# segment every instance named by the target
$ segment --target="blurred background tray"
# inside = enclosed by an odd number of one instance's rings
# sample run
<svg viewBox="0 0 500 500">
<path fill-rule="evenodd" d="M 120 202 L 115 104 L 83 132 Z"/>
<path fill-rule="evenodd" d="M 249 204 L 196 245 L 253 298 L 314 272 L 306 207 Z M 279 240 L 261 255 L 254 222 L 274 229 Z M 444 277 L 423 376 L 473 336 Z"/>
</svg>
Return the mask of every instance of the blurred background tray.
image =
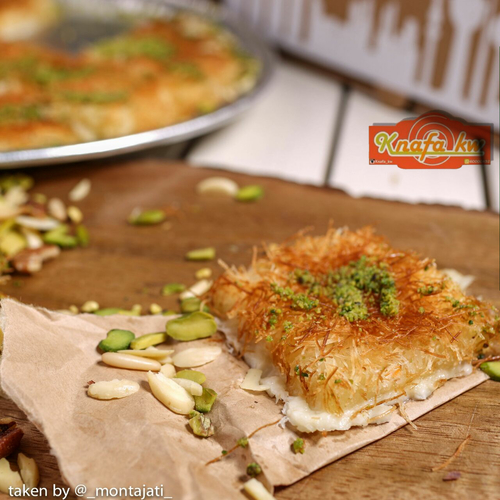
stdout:
<svg viewBox="0 0 500 500">
<path fill-rule="evenodd" d="M 254 88 L 234 102 L 205 115 L 169 126 L 135 134 L 103 140 L 46 148 L 13 151 L 0 153 L 0 168 L 35 166 L 72 162 L 107 157 L 122 153 L 137 151 L 154 146 L 172 144 L 199 136 L 225 125 L 249 108 L 262 93 L 270 80 L 273 70 L 273 56 L 266 46 L 257 36 L 246 30 L 221 6 L 196 0 L 105 0 L 57 0 L 61 10 L 61 17 L 58 23 L 40 38 L 43 42 L 53 47 L 66 50 L 75 51 L 102 38 L 116 35 L 142 20 L 167 18 L 178 10 L 185 10 L 197 13 L 222 24 L 237 37 L 242 46 L 261 62 L 262 70 Z"/>
</svg>

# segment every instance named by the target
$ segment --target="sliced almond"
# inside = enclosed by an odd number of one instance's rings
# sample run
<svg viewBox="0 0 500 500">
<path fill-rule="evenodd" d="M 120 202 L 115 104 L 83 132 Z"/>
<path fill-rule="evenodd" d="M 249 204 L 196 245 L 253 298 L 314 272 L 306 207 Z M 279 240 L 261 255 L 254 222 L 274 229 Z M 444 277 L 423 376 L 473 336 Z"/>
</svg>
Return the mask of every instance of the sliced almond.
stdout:
<svg viewBox="0 0 500 500">
<path fill-rule="evenodd" d="M 14 207 L 18 207 L 26 203 L 29 197 L 25 190 L 20 186 L 14 186 L 8 190 L 4 195 L 4 200 L 10 205 Z"/>
<path fill-rule="evenodd" d="M 178 384 L 185 389 L 186 389 L 187 392 L 193 396 L 201 396 L 203 392 L 203 387 L 198 383 L 194 381 L 186 379 L 180 378 L 173 378 L 172 380 Z"/>
<path fill-rule="evenodd" d="M 28 457 L 22 453 L 18 453 L 17 462 L 22 480 L 28 489 L 37 487 L 40 479 L 39 474 L 39 470 L 35 460 Z"/>
<path fill-rule="evenodd" d="M 80 224 L 83 220 L 83 214 L 81 210 L 78 207 L 74 206 L 69 206 L 67 210 L 67 214 L 71 221 L 75 223 L 76 224 Z"/>
<path fill-rule="evenodd" d="M 90 300 L 91 301 L 86 301 L 81 307 L 81 311 L 85 313 L 92 313 L 99 310 L 100 309 L 100 305 L 96 301 Z"/>
<path fill-rule="evenodd" d="M 25 227 L 20 227 L 20 231 L 26 239 L 27 247 L 29 249 L 36 249 L 41 248 L 44 244 L 42 239 L 39 233 L 33 229 L 29 229 Z"/>
<path fill-rule="evenodd" d="M 172 378 L 175 377 L 176 373 L 175 367 L 171 364 L 164 364 L 161 369 L 160 372 L 168 378 Z"/>
<path fill-rule="evenodd" d="M 148 372 L 148 381 L 153 395 L 163 404 L 172 411 L 179 414 L 187 414 L 194 409 L 195 404 L 194 399 L 185 389 L 171 379 L 160 373 L 156 373 Z"/>
<path fill-rule="evenodd" d="M 180 294 L 179 297 L 182 300 L 193 297 L 198 297 L 204 294 L 209 291 L 213 283 L 211 280 L 202 279 L 196 283 L 188 289 Z"/>
<path fill-rule="evenodd" d="M 129 354 L 135 356 L 157 360 L 161 363 L 165 358 L 170 357 L 170 355 L 174 353 L 174 350 L 160 350 L 153 346 L 151 346 L 144 350 L 138 350 L 130 349 L 117 351 L 120 353 Z"/>
<path fill-rule="evenodd" d="M 15 220 L 21 226 L 42 231 L 48 231 L 57 228 L 61 223 L 57 220 L 50 217 L 40 218 L 23 215 L 18 215 Z"/>
<path fill-rule="evenodd" d="M 207 347 L 193 348 L 189 348 L 178 353 L 173 356 L 173 363 L 176 367 L 187 368 L 198 367 L 213 361 L 221 354 L 222 350 L 219 346 L 208 346 Z"/>
<path fill-rule="evenodd" d="M 66 208 L 62 200 L 58 198 L 52 198 L 48 201 L 47 208 L 48 214 L 58 220 L 62 222 L 67 219 L 67 213 Z"/>
<path fill-rule="evenodd" d="M 203 279 L 207 279 L 211 277 L 212 275 L 212 270 L 209 268 L 202 268 L 198 270 L 197 270 L 195 274 L 195 277 L 199 280 Z"/>
<path fill-rule="evenodd" d="M 240 389 L 241 388 L 245 390 L 256 391 L 265 391 L 269 389 L 269 387 L 264 385 L 260 385 L 261 374 L 262 376 L 262 370 L 250 368 L 246 374 L 244 379 L 240 385 Z"/>
<path fill-rule="evenodd" d="M 253 478 L 243 484 L 243 489 L 249 496 L 255 500 L 274 500 L 275 498 L 265 487 L 259 480 Z"/>
<path fill-rule="evenodd" d="M 23 488 L 23 482 L 19 473 L 19 472 L 12 470 L 9 463 L 5 457 L 0 460 L 0 491 L 6 494 L 9 494 L 9 488 Z"/>
<path fill-rule="evenodd" d="M 226 195 L 231 197 L 235 197 L 239 191 L 239 187 L 237 183 L 229 178 L 221 177 L 209 177 L 198 183 L 197 188 L 197 192 L 200 194 L 221 194 Z"/>
<path fill-rule="evenodd" d="M 144 371 L 160 371 L 161 365 L 157 360 L 144 358 L 137 356 L 116 352 L 106 352 L 102 354 L 102 361 L 106 364 L 113 367 L 120 368 Z"/>
<path fill-rule="evenodd" d="M 6 220 L 16 216 L 21 212 L 21 208 L 19 207 L 14 206 L 7 202 L 7 201 L 0 199 L 0 220 Z"/>
<path fill-rule="evenodd" d="M 101 381 L 93 383 L 88 388 L 87 395 L 95 399 L 103 400 L 120 399 L 135 394 L 140 388 L 139 384 L 133 381 L 122 379 L 123 380 L 116 379 L 109 381 Z"/>
<path fill-rule="evenodd" d="M 68 196 L 69 199 L 74 202 L 80 201 L 87 197 L 90 192 L 91 188 L 91 181 L 88 179 L 83 179 L 78 182 L 75 186 L 70 192 Z"/>
</svg>

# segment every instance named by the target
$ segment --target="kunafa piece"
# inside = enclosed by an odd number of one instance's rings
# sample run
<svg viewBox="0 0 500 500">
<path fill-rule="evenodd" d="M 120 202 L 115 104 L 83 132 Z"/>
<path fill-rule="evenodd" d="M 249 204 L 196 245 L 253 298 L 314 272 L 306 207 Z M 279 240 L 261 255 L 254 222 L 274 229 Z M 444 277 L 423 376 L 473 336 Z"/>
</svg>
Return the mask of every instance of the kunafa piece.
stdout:
<svg viewBox="0 0 500 500">
<path fill-rule="evenodd" d="M 330 229 L 326 235 L 317 237 L 301 234 L 284 243 L 266 246 L 262 254 L 255 254 L 250 268 L 228 268 L 211 289 L 212 308 L 223 318 L 223 330 L 251 367 L 263 370 L 261 384 L 268 387 L 268 392 L 285 402 L 284 413 L 292 424 L 303 432 L 345 430 L 351 427 L 387 422 L 400 402 L 425 399 L 450 378 L 469 375 L 478 356 L 488 356 L 499 343 L 499 323 L 496 310 L 479 299 L 466 295 L 459 283 L 437 268 L 433 260 L 421 257 L 414 252 L 395 249 L 369 227 L 357 231 Z"/>
</svg>

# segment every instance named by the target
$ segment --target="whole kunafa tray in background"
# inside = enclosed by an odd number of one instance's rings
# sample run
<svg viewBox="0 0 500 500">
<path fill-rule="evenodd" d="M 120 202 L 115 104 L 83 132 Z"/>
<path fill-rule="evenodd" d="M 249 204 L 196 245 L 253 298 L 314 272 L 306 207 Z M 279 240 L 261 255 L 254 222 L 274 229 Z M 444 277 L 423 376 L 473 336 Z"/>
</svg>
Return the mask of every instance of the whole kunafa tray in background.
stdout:
<svg viewBox="0 0 500 500">
<path fill-rule="evenodd" d="M 265 46 L 254 36 L 232 21 L 224 9 L 206 2 L 190 1 L 186 2 L 153 0 L 121 2 L 117 0 L 99 1 L 58 0 L 51 8 L 49 1 L 42 2 L 48 15 L 39 17 L 39 23 L 22 23 L 19 10 L 25 9 L 27 15 L 40 6 L 28 2 L 0 13 L 0 167 L 14 167 L 73 161 L 102 157 L 180 141 L 200 135 L 227 123 L 249 107 L 260 94 L 270 79 L 272 68 L 272 57 Z M 14 14 L 19 21 L 9 22 Z"/>
</svg>

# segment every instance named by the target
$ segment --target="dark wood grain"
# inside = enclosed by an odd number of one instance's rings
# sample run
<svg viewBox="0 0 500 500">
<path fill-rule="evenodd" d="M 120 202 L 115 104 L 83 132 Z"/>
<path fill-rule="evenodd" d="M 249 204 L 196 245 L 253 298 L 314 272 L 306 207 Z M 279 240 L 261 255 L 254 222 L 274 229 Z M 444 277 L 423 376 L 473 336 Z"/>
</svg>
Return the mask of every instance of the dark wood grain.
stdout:
<svg viewBox="0 0 500 500">
<path fill-rule="evenodd" d="M 205 265 L 184 261 L 184 255 L 189 249 L 215 245 L 219 257 L 228 263 L 245 264 L 249 262 L 253 246 L 263 241 L 280 241 L 306 226 L 313 226 L 315 233 L 323 233 L 329 222 L 354 228 L 372 224 L 398 247 L 415 249 L 436 259 L 440 266 L 454 268 L 477 277 L 471 292 L 500 305 L 499 280 L 499 219 L 497 215 L 437 206 L 412 205 L 368 199 L 355 200 L 338 191 L 291 184 L 281 181 L 226 173 L 242 185 L 258 182 L 265 187 L 266 196 L 257 203 L 245 204 L 228 199 L 200 197 L 195 190 L 196 183 L 215 172 L 172 163 L 149 161 L 135 161 L 85 165 L 32 171 L 37 180 L 36 191 L 66 199 L 68 192 L 80 178 L 89 176 L 93 186 L 90 196 L 80 203 L 92 240 L 90 248 L 65 251 L 58 259 L 46 265 L 38 275 L 13 279 L 2 291 L 28 303 L 59 309 L 91 299 L 96 300 L 104 307 L 130 307 L 138 302 L 146 309 L 153 301 L 168 309 L 176 307 L 175 298 L 160 296 L 161 285 L 170 282 L 194 283 L 194 271 Z M 489 381 L 418 420 L 418 432 L 407 427 L 319 471 L 293 486 L 279 490 L 276 497 L 285 500 L 340 498 L 392 499 L 435 498 L 500 498 L 500 384 Z M 42 486 L 63 485 L 56 463 L 43 436 L 10 401 L 0 400 L 1 414 L 16 417 L 26 432 L 22 450 L 36 458 L 41 468 Z M 135 206 L 169 209 L 172 213 L 167 226 L 133 227 L 125 223 L 128 215 Z M 448 458 L 465 437 L 473 414 L 470 441 L 459 458 L 444 471 L 431 472 L 431 468 Z M 443 477 L 448 470 L 459 470 L 462 476 L 457 481 L 443 482 Z M 212 261 L 209 265 L 219 274 L 219 266 Z"/>
</svg>

